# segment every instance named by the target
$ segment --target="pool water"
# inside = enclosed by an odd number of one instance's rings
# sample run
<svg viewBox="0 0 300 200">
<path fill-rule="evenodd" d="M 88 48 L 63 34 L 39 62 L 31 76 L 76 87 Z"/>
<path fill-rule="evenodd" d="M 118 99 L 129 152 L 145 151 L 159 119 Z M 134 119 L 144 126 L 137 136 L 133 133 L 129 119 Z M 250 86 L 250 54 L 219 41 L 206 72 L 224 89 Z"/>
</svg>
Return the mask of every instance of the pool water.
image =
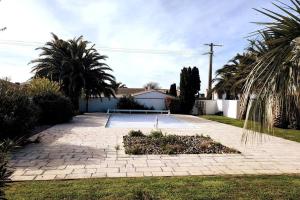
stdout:
<svg viewBox="0 0 300 200">
<path fill-rule="evenodd" d="M 157 124 L 157 128 L 194 128 L 195 126 L 191 123 L 186 122 L 178 119 L 176 117 L 172 115 L 160 114 L 111 114 L 109 120 L 106 125 L 107 128 L 156 128 L 156 124 Z"/>
</svg>

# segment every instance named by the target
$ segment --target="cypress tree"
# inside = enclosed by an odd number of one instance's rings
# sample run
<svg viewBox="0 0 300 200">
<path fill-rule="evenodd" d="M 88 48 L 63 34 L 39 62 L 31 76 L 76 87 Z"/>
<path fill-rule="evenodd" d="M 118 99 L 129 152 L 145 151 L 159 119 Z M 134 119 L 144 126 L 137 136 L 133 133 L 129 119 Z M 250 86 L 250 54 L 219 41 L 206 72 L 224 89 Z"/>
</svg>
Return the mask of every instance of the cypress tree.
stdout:
<svg viewBox="0 0 300 200">
<path fill-rule="evenodd" d="M 177 97 L 176 83 L 174 83 L 170 85 L 169 94 L 175 97 Z"/>
<path fill-rule="evenodd" d="M 183 113 L 188 114 L 189 114 L 194 104 L 195 98 L 195 92 L 193 88 L 192 79 L 192 70 L 189 66 L 189 68 L 184 67 L 181 71 L 180 78 L 180 97 L 181 109 Z"/>
<path fill-rule="evenodd" d="M 199 93 L 201 86 L 201 82 L 198 68 L 197 67 L 193 67 L 192 70 L 192 84 L 193 90 L 195 95 L 199 95 Z"/>
</svg>

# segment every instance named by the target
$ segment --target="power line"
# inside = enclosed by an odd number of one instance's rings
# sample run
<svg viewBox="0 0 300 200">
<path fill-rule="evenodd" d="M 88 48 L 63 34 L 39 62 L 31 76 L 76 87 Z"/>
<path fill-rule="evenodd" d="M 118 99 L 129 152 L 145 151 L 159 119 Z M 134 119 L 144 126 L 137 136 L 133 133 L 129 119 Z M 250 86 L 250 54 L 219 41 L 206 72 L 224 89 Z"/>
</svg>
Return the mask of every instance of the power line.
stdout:
<svg viewBox="0 0 300 200">
<path fill-rule="evenodd" d="M 186 55 L 195 56 L 201 54 L 199 51 L 176 50 L 169 50 L 149 49 L 145 49 L 125 48 L 118 48 L 101 46 L 96 48 L 102 51 L 118 52 L 123 53 L 134 53 L 151 54 L 170 55 Z M 12 40 L 0 40 L 0 45 L 10 45 L 26 47 L 29 46 L 35 47 L 39 47 L 45 45 L 45 43 L 32 41 Z"/>
</svg>

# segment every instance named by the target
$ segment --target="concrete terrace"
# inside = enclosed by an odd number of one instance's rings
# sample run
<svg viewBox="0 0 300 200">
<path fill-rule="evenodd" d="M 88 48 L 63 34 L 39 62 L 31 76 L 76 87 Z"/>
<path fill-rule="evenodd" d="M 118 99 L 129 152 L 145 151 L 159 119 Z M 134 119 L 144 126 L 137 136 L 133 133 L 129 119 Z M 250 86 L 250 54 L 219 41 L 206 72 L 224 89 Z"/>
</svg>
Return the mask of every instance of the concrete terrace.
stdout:
<svg viewBox="0 0 300 200">
<path fill-rule="evenodd" d="M 243 153 L 239 154 L 209 154 L 187 155 L 182 154 L 178 155 L 126 155 L 122 145 L 122 136 L 127 134 L 130 128 L 104 128 L 107 118 L 106 114 L 96 113 L 76 116 L 71 123 L 58 125 L 52 127 L 42 132 L 38 135 L 40 139 L 40 143 L 36 143 L 30 144 L 25 147 L 14 152 L 10 165 L 14 168 L 14 172 L 11 177 L 13 181 L 32 180 L 69 179 L 86 178 L 109 177 L 132 177 L 157 176 L 213 175 L 238 174 L 269 174 L 300 173 L 300 143 L 298 143 L 275 137 L 263 135 L 263 142 L 257 142 L 257 138 L 246 144 L 241 142 L 242 133 L 242 129 L 228 125 L 201 119 L 197 117 L 177 115 L 178 118 L 195 124 L 198 128 L 186 129 L 161 129 L 169 134 L 192 135 L 199 134 L 208 135 L 216 141 L 220 142 L 224 145 L 235 148 Z M 150 132 L 152 129 L 140 129 L 145 132 Z M 115 150 L 119 144 L 121 150 Z"/>
</svg>

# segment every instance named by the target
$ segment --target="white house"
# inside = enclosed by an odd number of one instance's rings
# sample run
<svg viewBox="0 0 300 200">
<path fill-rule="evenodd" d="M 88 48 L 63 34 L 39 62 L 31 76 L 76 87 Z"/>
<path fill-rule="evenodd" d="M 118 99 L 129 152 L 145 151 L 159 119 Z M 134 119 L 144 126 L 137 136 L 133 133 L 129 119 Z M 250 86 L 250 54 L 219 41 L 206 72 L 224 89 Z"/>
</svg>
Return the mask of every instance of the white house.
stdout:
<svg viewBox="0 0 300 200">
<path fill-rule="evenodd" d="M 132 95 L 138 103 L 145 106 L 149 108 L 153 107 L 156 110 L 162 110 L 166 109 L 165 100 L 168 97 L 173 98 L 175 97 L 166 94 L 160 91 L 156 90 L 145 90 L 147 91 L 140 92 Z"/>
</svg>

